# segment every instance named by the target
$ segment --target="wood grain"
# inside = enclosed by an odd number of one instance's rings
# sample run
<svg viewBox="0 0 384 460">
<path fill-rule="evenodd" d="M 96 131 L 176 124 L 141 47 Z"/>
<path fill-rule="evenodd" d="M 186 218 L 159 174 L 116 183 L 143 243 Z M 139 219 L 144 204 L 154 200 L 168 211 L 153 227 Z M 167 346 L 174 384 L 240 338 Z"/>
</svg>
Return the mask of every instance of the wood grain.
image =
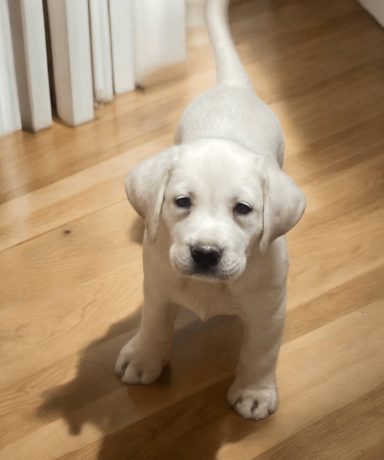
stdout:
<svg viewBox="0 0 384 460">
<path fill-rule="evenodd" d="M 273 2 L 235 1 L 230 11 L 231 27 L 239 53 L 257 92 L 272 106 L 282 122 L 287 144 L 285 171 L 296 180 L 308 198 L 308 209 L 302 221 L 288 236 L 291 259 L 287 319 L 277 371 L 282 404 L 276 414 L 261 422 L 243 421 L 226 403 L 226 392 L 233 379 L 243 331 L 237 317 L 215 317 L 203 324 L 192 312 L 182 310 L 177 321 L 171 361 L 156 384 L 140 387 L 123 385 L 112 371 L 119 349 L 139 328 L 142 299 L 142 246 L 143 224 L 126 201 L 123 184 L 124 174 L 136 164 L 170 145 L 180 115 L 190 101 L 215 83 L 213 55 L 204 29 L 194 29 L 189 36 L 188 76 L 118 97 L 114 104 L 97 109 L 97 120 L 73 130 L 55 121 L 52 129 L 35 134 L 19 132 L 0 139 L 0 460 L 60 460 L 165 459 L 251 460 L 384 459 L 384 337 L 382 325 L 384 320 L 384 158 L 384 68 L 383 63 L 384 32 L 354 0 L 277 0 Z"/>
</svg>

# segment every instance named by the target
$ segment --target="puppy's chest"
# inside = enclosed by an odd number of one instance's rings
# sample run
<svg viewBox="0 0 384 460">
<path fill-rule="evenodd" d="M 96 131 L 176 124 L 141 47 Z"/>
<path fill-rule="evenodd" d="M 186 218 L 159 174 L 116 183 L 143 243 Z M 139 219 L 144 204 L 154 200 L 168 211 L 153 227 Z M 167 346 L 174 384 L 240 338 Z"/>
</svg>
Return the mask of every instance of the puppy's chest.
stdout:
<svg viewBox="0 0 384 460">
<path fill-rule="evenodd" d="M 175 302 L 193 311 L 198 314 L 200 318 L 204 321 L 214 316 L 224 314 L 236 314 L 236 303 L 227 285 L 223 283 L 215 283 L 203 282 L 187 279 L 182 279 L 179 286 L 175 289 L 174 296 Z"/>
</svg>

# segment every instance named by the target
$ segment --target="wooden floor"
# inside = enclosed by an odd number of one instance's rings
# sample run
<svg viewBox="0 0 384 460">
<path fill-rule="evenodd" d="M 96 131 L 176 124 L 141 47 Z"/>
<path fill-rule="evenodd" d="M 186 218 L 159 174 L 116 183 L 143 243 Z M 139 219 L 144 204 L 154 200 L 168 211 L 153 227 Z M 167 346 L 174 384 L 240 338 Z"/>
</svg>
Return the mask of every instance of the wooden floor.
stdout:
<svg viewBox="0 0 384 460">
<path fill-rule="evenodd" d="M 138 162 L 170 145 L 180 115 L 189 102 L 215 83 L 213 56 L 204 30 L 191 32 L 188 77 L 116 98 L 115 104 L 98 109 L 96 121 L 73 130 L 55 121 L 53 128 L 36 135 L 22 132 L 0 139 L 0 460 L 99 459 L 182 460 L 186 459 L 249 460 L 384 459 L 384 30 L 353 0 L 257 0 L 235 4 L 230 12 L 233 35 L 241 57 L 258 94 L 271 105 L 283 124 L 287 146 L 285 168 L 307 195 L 308 207 L 304 219 L 288 236 L 291 258 L 287 322 L 278 367 L 281 403 L 277 413 L 262 422 L 243 421 L 226 403 L 225 394 L 232 381 L 242 334 L 241 325 L 236 318 L 219 317 L 202 324 L 191 312 L 183 311 L 178 320 L 171 362 L 157 383 L 144 387 L 123 385 L 113 371 L 119 349 L 138 329 L 142 299 L 142 224 L 124 197 L 123 176 Z"/>
</svg>

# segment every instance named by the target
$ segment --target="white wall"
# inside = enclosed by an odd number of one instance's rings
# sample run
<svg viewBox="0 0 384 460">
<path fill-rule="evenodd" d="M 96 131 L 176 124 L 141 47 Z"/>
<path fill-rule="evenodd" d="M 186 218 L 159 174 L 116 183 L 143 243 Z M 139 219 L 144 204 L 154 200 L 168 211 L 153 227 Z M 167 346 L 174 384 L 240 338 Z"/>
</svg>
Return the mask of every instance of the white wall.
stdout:
<svg viewBox="0 0 384 460">
<path fill-rule="evenodd" d="M 186 56 L 186 6 L 185 1 L 177 0 L 133 0 L 134 60 L 134 71 L 136 84 L 143 87 L 162 80 L 178 76 L 185 70 Z"/>
</svg>

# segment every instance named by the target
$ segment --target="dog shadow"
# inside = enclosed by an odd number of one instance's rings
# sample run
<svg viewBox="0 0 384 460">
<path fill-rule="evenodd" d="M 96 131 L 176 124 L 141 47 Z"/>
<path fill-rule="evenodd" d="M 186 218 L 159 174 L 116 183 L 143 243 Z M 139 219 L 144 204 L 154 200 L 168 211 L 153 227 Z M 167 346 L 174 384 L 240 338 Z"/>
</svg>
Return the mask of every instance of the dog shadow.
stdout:
<svg viewBox="0 0 384 460">
<path fill-rule="evenodd" d="M 158 380 L 153 385 L 137 386 L 123 384 L 114 372 L 114 365 L 120 349 L 136 332 L 140 324 L 140 311 L 113 325 L 103 337 L 93 342 L 81 352 L 76 376 L 69 382 L 51 389 L 43 394 L 43 401 L 36 414 L 50 423 L 62 417 L 67 424 L 69 433 L 74 436 L 80 435 L 85 425 L 92 424 L 103 434 L 102 442 L 85 446 L 87 453 L 77 451 L 76 455 L 102 460 L 123 459 L 195 459 L 195 452 L 201 452 L 200 458 L 214 459 L 222 444 L 235 442 L 241 438 L 264 427 L 269 421 L 255 422 L 243 420 L 226 402 L 226 393 L 234 377 L 235 359 L 229 359 L 226 376 L 220 381 L 194 393 L 188 391 L 186 396 L 175 402 L 172 396 L 180 383 L 175 384 L 172 374 L 173 364 L 167 365 Z M 187 324 L 175 329 L 174 348 L 198 341 L 202 334 L 212 334 L 211 346 L 215 348 L 215 360 L 221 358 L 216 351 L 221 349 L 220 340 L 213 333 L 214 328 L 228 322 L 231 330 L 230 345 L 233 355 L 238 356 L 243 336 L 242 326 L 238 318 L 224 316 L 214 317 L 203 324 L 193 312 L 183 310 L 181 315 L 188 320 Z M 198 347 L 186 355 L 182 365 L 186 374 L 198 372 L 202 382 L 205 377 L 201 368 L 196 370 L 196 362 L 203 359 L 204 349 Z M 152 402 L 160 397 L 163 409 L 156 411 L 151 410 Z M 129 410 L 134 411 L 135 421 L 130 422 Z"/>
<path fill-rule="evenodd" d="M 134 220 L 129 229 L 129 239 L 130 241 L 139 245 L 142 245 L 143 243 L 144 234 L 145 228 L 143 219 L 138 216 L 137 215 L 134 219 Z"/>
</svg>

